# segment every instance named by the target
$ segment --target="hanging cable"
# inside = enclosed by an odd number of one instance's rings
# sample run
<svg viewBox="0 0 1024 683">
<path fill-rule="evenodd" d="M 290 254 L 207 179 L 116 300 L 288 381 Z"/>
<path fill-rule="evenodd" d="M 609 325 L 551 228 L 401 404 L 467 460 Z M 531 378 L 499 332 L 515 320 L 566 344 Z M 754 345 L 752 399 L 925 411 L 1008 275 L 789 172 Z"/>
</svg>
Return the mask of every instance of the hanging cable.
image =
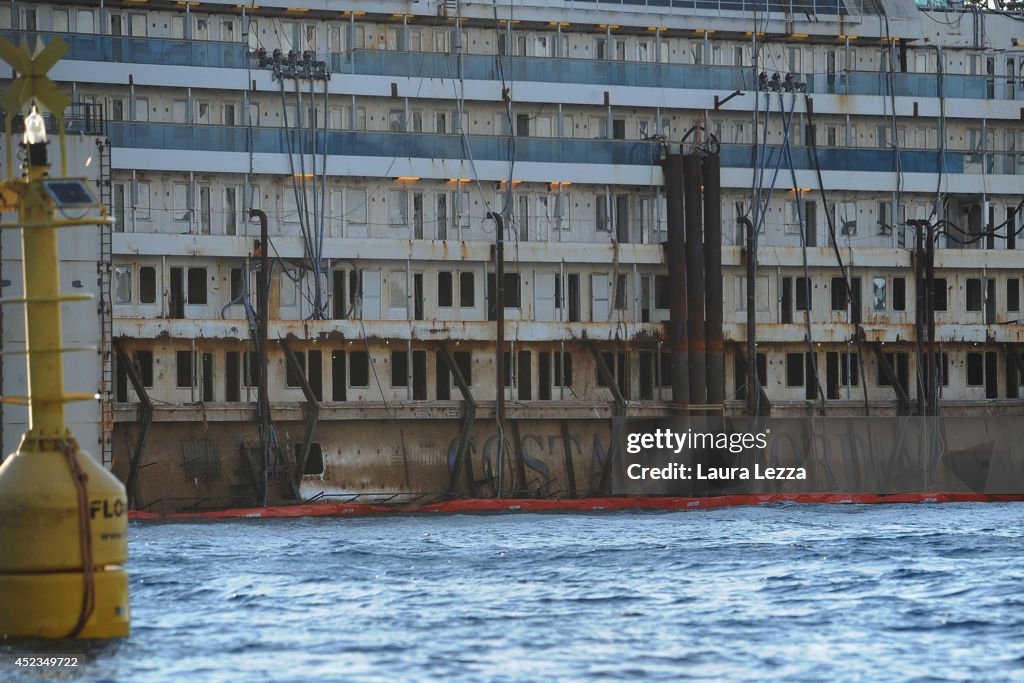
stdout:
<svg viewBox="0 0 1024 683">
<path fill-rule="evenodd" d="M 829 232 L 829 240 L 843 280 L 848 302 L 848 309 L 851 323 L 855 325 L 855 334 L 858 346 L 860 379 L 865 396 L 865 409 L 868 410 L 866 391 L 866 380 L 862 345 L 863 329 L 860 322 L 855 321 L 853 311 L 852 285 L 848 270 L 844 263 L 837 243 L 834 218 L 830 210 L 822 175 L 816 141 L 816 131 L 813 121 L 813 108 L 810 104 L 810 96 L 805 93 L 805 107 L 808 117 L 808 124 L 812 131 L 811 139 L 812 157 L 821 199 L 825 210 L 825 214 Z"/>
</svg>

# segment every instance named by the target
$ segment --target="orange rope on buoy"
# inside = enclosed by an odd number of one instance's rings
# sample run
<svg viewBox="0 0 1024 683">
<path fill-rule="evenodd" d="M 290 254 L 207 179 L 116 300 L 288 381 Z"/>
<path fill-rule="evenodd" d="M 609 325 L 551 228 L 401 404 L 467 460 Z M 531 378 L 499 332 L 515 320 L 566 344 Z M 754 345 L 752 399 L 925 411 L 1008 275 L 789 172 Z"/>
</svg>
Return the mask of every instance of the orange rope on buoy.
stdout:
<svg viewBox="0 0 1024 683">
<path fill-rule="evenodd" d="M 67 638 L 77 638 L 95 609 L 95 584 L 91 529 L 91 522 L 87 487 L 87 476 L 79 465 L 77 448 L 74 442 L 64 442 L 63 452 L 67 460 L 74 480 L 78 501 L 80 545 L 81 549 L 84 583 L 82 603 L 78 619 Z"/>
</svg>

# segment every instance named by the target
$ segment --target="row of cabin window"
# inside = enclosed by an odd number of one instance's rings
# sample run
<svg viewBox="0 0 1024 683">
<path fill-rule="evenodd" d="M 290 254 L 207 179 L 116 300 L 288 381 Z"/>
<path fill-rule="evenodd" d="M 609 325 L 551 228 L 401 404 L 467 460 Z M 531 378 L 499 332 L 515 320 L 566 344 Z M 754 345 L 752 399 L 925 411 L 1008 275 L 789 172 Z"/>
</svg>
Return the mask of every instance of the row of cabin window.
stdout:
<svg viewBox="0 0 1024 683">
<path fill-rule="evenodd" d="M 170 317 L 184 317 L 184 305 L 204 305 L 208 304 L 207 267 L 170 267 Z M 442 271 L 436 274 L 436 300 L 438 308 L 452 308 L 456 300 L 456 283 L 459 307 L 472 308 L 476 306 L 476 273 L 469 271 L 454 272 Z M 359 302 L 362 287 L 360 271 L 333 271 L 333 318 L 340 319 L 348 318 Z M 568 293 L 562 293 L 562 278 L 552 274 L 552 306 L 557 310 L 567 307 L 568 321 L 581 321 L 580 300 L 580 273 L 569 273 L 566 278 Z M 115 304 L 130 304 L 132 300 L 132 274 L 134 265 L 114 266 L 113 295 Z M 139 266 L 139 303 L 156 304 L 158 295 L 156 266 Z M 505 273 L 503 280 L 504 308 L 522 308 L 522 281 L 520 273 Z M 669 305 L 668 276 L 654 276 L 654 304 L 656 309 L 667 309 Z M 612 294 L 614 310 L 627 310 L 627 274 L 618 274 Z M 423 320 L 423 273 L 414 273 L 413 297 L 414 319 Z M 229 294 L 231 302 L 239 301 L 243 294 L 243 268 L 232 268 L 229 272 Z M 489 272 L 487 279 L 488 320 L 495 320 L 495 275 Z M 295 283 L 282 276 L 282 305 L 294 305 L 296 301 Z M 404 308 L 408 305 L 405 286 L 392 287 L 390 308 Z M 609 295 L 598 291 L 594 301 L 607 306 Z M 406 271 L 395 271 L 400 280 L 406 276 Z"/>
<path fill-rule="evenodd" d="M 748 66 L 752 63 L 750 45 L 704 39 L 680 40 L 675 38 L 622 35 L 610 29 L 586 39 L 593 41 L 593 59 L 605 60 Z M 327 52 L 339 53 L 354 49 L 450 53 L 456 48 L 455 29 L 435 27 L 428 33 L 424 27 L 386 26 L 360 23 L 326 24 Z M 812 48 L 795 46 L 769 46 L 769 59 L 783 70 L 798 74 L 829 73 L 858 68 L 858 55 L 856 48 L 826 47 L 824 54 L 817 54 Z M 255 49 L 265 42 L 269 50 L 278 45 L 286 52 L 291 49 L 324 52 L 317 36 L 324 23 L 248 18 L 249 48 Z M 571 40 L 577 41 L 581 36 L 557 32 L 523 31 L 508 23 L 488 54 L 541 57 L 569 57 Z M 183 11 L 170 16 L 169 38 L 235 42 L 244 36 L 241 18 L 192 13 L 189 24 Z M 30 31 L 41 29 L 60 32 L 95 33 L 97 24 L 95 10 L 52 8 L 47 19 L 45 10 L 28 7 L 21 10 L 20 28 Z M 949 51 L 943 72 L 993 76 L 1003 67 L 999 75 L 1013 75 L 1016 71 L 1012 56 L 1002 61 L 979 52 Z M 145 37 L 150 34 L 146 13 L 129 12 L 125 15 L 113 8 L 107 9 L 109 34 Z M 934 74 L 937 70 L 936 54 L 929 48 L 911 49 L 894 64 L 895 70 Z M 463 30 L 460 43 L 467 52 L 480 52 L 469 32 Z M 0 27 L 9 28 L 12 24 L 9 7 L 0 7 Z M 887 68 L 888 54 L 882 53 L 882 71 Z"/>
<path fill-rule="evenodd" d="M 553 387 L 571 387 L 573 383 L 573 366 L 571 353 L 519 351 L 514 359 L 509 351 L 504 354 L 506 387 L 519 387 L 519 399 L 532 400 L 532 359 L 536 356 L 539 366 L 539 400 L 551 400 Z M 367 351 L 332 350 L 331 355 L 331 401 L 347 401 L 347 388 L 368 388 L 376 374 Z M 175 354 L 175 387 L 179 389 L 202 389 L 201 401 L 213 401 L 214 363 L 213 353 L 179 349 Z M 392 389 L 409 387 L 411 370 L 414 400 L 426 400 L 426 351 L 413 351 L 411 368 L 408 351 L 391 351 L 390 356 L 390 376 L 388 380 Z M 259 384 L 260 371 L 256 351 L 226 353 L 225 398 L 228 402 L 241 401 L 241 387 L 256 388 Z M 299 351 L 294 353 L 298 368 L 285 359 L 286 375 L 285 387 L 301 388 L 305 376 L 317 400 L 323 400 L 323 353 L 319 351 Z M 435 357 L 435 387 L 437 400 L 450 400 L 454 376 L 449 376 L 447 362 L 440 351 Z M 143 387 L 152 388 L 154 381 L 154 353 L 149 350 L 137 350 L 133 356 Z M 465 384 L 472 386 L 473 376 L 471 351 L 454 351 L 452 358 Z M 128 380 L 124 368 L 119 368 L 117 384 L 117 401 L 128 401 Z"/>
<path fill-rule="evenodd" d="M 683 42 L 681 53 L 674 39 L 652 38 L 615 34 L 609 30 L 593 37 L 595 59 L 646 62 L 679 62 L 688 60 L 694 64 L 750 66 L 751 46 L 698 40 Z M 352 49 L 375 49 L 397 51 L 419 51 L 451 52 L 457 44 L 455 29 L 435 27 L 428 36 L 426 28 L 370 25 L 371 35 L 363 25 L 330 24 L 327 29 L 329 52 L 337 53 Z M 497 36 L 496 53 L 500 55 L 547 57 L 568 57 L 570 36 L 556 32 L 524 32 L 509 26 Z M 189 25 L 183 12 L 170 17 L 170 37 L 233 42 L 239 39 L 240 18 L 193 14 Z M 320 22 L 271 21 L 277 44 L 286 52 L 291 49 L 321 51 L 317 36 Z M 92 9 L 71 10 L 52 8 L 49 29 L 58 32 L 95 33 L 95 17 Z M 814 69 L 815 52 L 809 48 L 789 47 L 780 49 L 776 56 L 786 69 L 795 73 L 811 73 Z M 145 14 L 129 13 L 127 27 L 122 16 L 115 12 L 110 18 L 112 35 L 146 36 L 148 32 Z M 856 66 L 856 51 L 852 48 L 829 48 L 819 59 L 825 60 L 824 68 L 832 72 Z M 911 59 L 900 68 L 911 68 L 918 73 L 935 73 L 935 55 L 928 49 L 911 50 Z M 967 56 L 968 71 L 973 74 L 994 73 L 994 59 L 989 57 L 986 71 L 982 70 L 982 54 L 971 54 Z M 39 24 L 37 9 L 24 10 L 22 22 L 27 30 L 36 30 Z M 254 48 L 261 44 L 257 19 L 249 19 L 250 46 Z M 467 31 L 462 31 L 461 43 L 468 52 L 476 43 Z M 1013 73 L 1012 61 L 1008 61 L 1009 73 Z M 948 66 L 956 67 L 955 57 Z M 9 15 L 3 25 L 10 26 Z"/>
<path fill-rule="evenodd" d="M 574 372 L 572 352 L 527 351 L 505 352 L 503 356 L 505 387 L 515 389 L 519 400 L 550 400 L 555 398 L 552 388 L 572 388 Z M 347 401 L 347 388 L 369 388 L 372 379 L 389 382 L 391 388 L 407 388 L 411 377 L 408 351 L 392 351 L 390 355 L 390 378 L 377 378 L 367 351 L 332 350 L 331 355 L 331 401 Z M 602 352 L 601 358 L 624 398 L 631 398 L 630 376 L 639 375 L 639 400 L 653 400 L 655 387 L 669 386 L 671 382 L 671 356 L 642 351 L 637 356 L 638 368 L 631 370 L 627 353 Z M 213 353 L 179 349 L 175 354 L 175 386 L 180 389 L 200 388 L 202 401 L 213 402 L 214 362 Z M 258 387 L 260 372 L 256 353 L 235 351 L 226 353 L 226 401 L 241 401 L 240 387 Z M 323 353 L 319 351 L 295 351 L 298 368 L 285 360 L 287 388 L 300 388 L 304 374 L 316 398 L 323 401 Z M 426 351 L 413 351 L 412 382 L 414 400 L 426 400 Z M 442 352 L 437 352 L 435 364 L 435 388 L 438 401 L 452 398 L 452 382 Z M 154 379 L 154 356 L 151 350 L 137 350 L 133 356 L 144 387 L 152 388 Z M 451 356 L 468 386 L 473 384 L 472 357 L 469 351 L 456 351 Z M 128 380 L 122 368 L 118 370 L 117 401 L 127 401 Z M 607 387 L 605 375 L 595 366 L 596 386 Z M 533 389 L 533 366 L 536 361 L 538 382 L 535 398 Z"/>
<path fill-rule="evenodd" d="M 813 288 L 811 279 L 804 277 L 784 277 L 782 281 L 782 322 L 793 322 L 790 313 L 794 311 L 810 311 L 813 306 Z M 851 277 L 850 282 L 852 291 L 848 293 L 845 278 L 834 277 L 830 279 L 831 311 L 845 311 L 852 304 L 854 322 L 858 324 L 861 320 L 861 277 Z M 996 279 L 967 278 L 965 282 L 965 311 L 980 312 L 987 306 L 994 314 L 996 303 Z M 888 308 L 888 279 L 884 277 L 872 278 L 871 312 L 885 312 Z M 907 280 L 903 277 L 892 277 L 891 306 L 893 311 L 907 311 Z M 1005 280 L 1006 311 L 1017 312 L 1021 309 L 1020 278 L 1012 277 Z M 946 278 L 935 278 L 931 308 L 940 312 L 948 310 L 948 287 Z M 745 302 L 745 278 L 740 278 L 737 300 Z"/>
<path fill-rule="evenodd" d="M 206 305 L 208 301 L 207 267 L 170 267 L 170 303 L 173 309 L 185 305 Z M 132 276 L 134 266 L 128 265 L 114 266 L 113 289 L 114 304 L 131 304 L 133 295 Z M 138 266 L 139 279 L 138 296 L 140 304 L 155 304 L 158 299 L 156 266 Z M 232 270 L 232 300 L 241 295 L 241 268 Z M 237 270 L 238 294 L 235 295 L 235 274 Z M 183 313 L 179 316 L 175 316 L 172 310 L 172 317 L 183 317 Z"/>
<path fill-rule="evenodd" d="M 505 351 L 503 359 L 506 388 L 516 387 L 519 400 L 534 400 L 532 363 L 536 357 L 539 381 L 536 399 L 547 400 L 554 398 L 552 388 L 573 386 L 573 354 L 566 352 L 520 351 L 515 354 Z M 640 400 L 654 399 L 654 386 L 670 387 L 672 359 L 669 353 L 640 352 L 636 356 L 639 367 L 634 371 L 628 365 L 633 361 L 624 353 L 601 352 L 601 358 L 624 398 L 631 398 L 630 376 L 638 375 Z M 334 350 L 331 354 L 331 401 L 347 401 L 347 388 L 367 388 L 375 375 L 368 352 Z M 829 401 L 843 398 L 841 390 L 861 386 L 860 359 L 856 352 L 826 352 L 824 372 L 818 367 L 818 377 Z M 203 401 L 213 401 L 213 353 L 201 353 L 202 370 L 197 363 L 197 354 L 190 350 L 175 351 L 176 388 L 201 388 Z M 259 385 L 259 368 L 255 352 L 227 352 L 226 401 L 241 401 L 240 386 L 255 387 Z M 323 399 L 323 360 L 321 351 L 295 353 L 300 370 L 286 361 L 286 387 L 301 388 L 304 373 L 318 401 Z M 792 352 L 785 354 L 785 385 L 790 388 L 805 387 L 807 399 L 817 399 L 817 384 L 813 381 L 819 354 Z M 968 352 L 965 364 L 965 380 L 968 387 L 986 386 L 986 357 L 994 352 Z M 390 355 L 390 388 L 406 388 L 411 381 L 408 351 L 393 351 Z M 414 351 L 412 372 L 413 400 L 427 400 L 426 351 Z M 888 367 L 905 392 L 909 390 L 909 353 L 884 353 Z M 452 380 L 442 353 L 437 351 L 435 388 L 438 401 L 452 398 Z M 153 351 L 141 350 L 135 352 L 135 360 L 144 386 L 153 387 Z M 453 359 L 466 383 L 472 387 L 473 380 L 471 352 L 455 351 Z M 939 381 L 942 386 L 950 385 L 949 353 L 934 354 Z M 736 399 L 745 399 L 745 362 L 737 354 L 735 364 Z M 768 383 L 766 354 L 757 354 L 758 381 L 765 387 Z M 892 386 L 889 371 L 879 362 L 875 383 L 879 388 Z M 122 372 L 118 372 L 117 401 L 127 401 L 127 380 Z M 594 367 L 597 387 L 608 387 L 604 373 Z M 1024 375 L 1016 375 L 1015 383 L 1024 386 Z"/>
<path fill-rule="evenodd" d="M 612 192 L 574 193 L 548 188 L 548 192 L 514 192 L 509 228 L 520 241 L 548 240 L 549 231 L 572 228 L 572 207 L 587 209 L 594 202 L 593 226 L 596 231 L 612 232 L 619 243 L 660 243 L 665 237 L 666 226 L 664 197 L 657 195 L 616 194 Z M 448 239 L 450 228 L 470 228 L 475 205 L 478 219 L 484 214 L 478 197 L 467 190 L 428 192 L 394 188 L 376 200 L 387 205 L 387 226 L 413 229 L 413 239 Z M 258 186 L 254 186 L 246 203 L 242 186 L 221 187 L 220 203 L 214 203 L 214 188 L 209 184 L 173 182 L 162 211 L 169 210 L 175 223 L 186 223 L 199 234 L 211 234 L 213 224 L 222 223 L 225 235 L 236 235 L 244 220 L 245 207 L 262 208 L 264 197 Z M 329 234 L 339 234 L 343 225 L 368 226 L 371 195 L 366 188 L 331 188 L 323 209 Z M 118 232 L 134 220 L 149 221 L 153 218 L 152 186 L 147 180 L 113 184 L 113 211 Z M 762 226 L 782 223 L 786 234 L 799 234 L 803 215 L 807 246 L 818 246 L 816 202 L 805 202 L 802 209 L 796 201 L 787 201 L 779 209 L 781 217 L 768 213 Z M 864 212 L 855 201 L 842 201 L 829 204 L 838 233 L 847 238 L 858 234 L 858 215 Z M 271 214 L 277 224 L 300 225 L 301 217 L 294 191 L 285 187 L 280 197 L 280 214 Z M 892 232 L 892 202 L 877 202 L 876 223 L 879 235 Z M 723 200 L 723 223 L 729 223 L 747 211 L 746 204 Z M 982 230 L 981 217 L 972 215 L 966 227 L 975 232 Z M 1016 248 L 1015 230 L 1007 230 L 1006 248 Z M 1007 224 L 1015 228 L 1015 207 L 1006 207 Z M 745 242 L 742 226 L 736 221 L 736 244 Z M 427 201 L 433 202 L 434 221 L 427 221 Z M 989 224 L 997 224 L 996 206 L 990 206 Z M 907 246 L 905 229 L 898 232 L 898 246 Z M 504 203 L 504 193 L 494 195 L 494 206 Z M 313 206 L 312 190 L 306 190 L 306 204 Z M 918 214 L 927 215 L 928 206 L 918 205 Z M 906 206 L 901 207 L 899 221 L 905 220 Z M 425 228 L 432 223 L 435 229 L 433 233 Z M 996 247 L 983 241 L 979 246 Z"/>
<path fill-rule="evenodd" d="M 549 187 L 543 192 L 516 191 L 513 195 L 509 231 L 520 241 L 543 241 L 551 238 L 551 232 L 573 228 L 572 208 L 587 214 L 593 201 L 593 217 L 577 219 L 600 232 L 611 232 L 619 243 L 659 243 L 666 238 L 666 207 L 662 195 L 619 194 L 612 191 L 574 192 Z M 406 189 L 390 189 L 380 197 L 364 188 L 330 188 L 322 210 L 328 235 L 340 235 L 346 227 L 369 226 L 370 203 L 386 205 L 387 220 L 382 225 L 412 230 L 412 239 L 445 239 L 483 219 L 484 210 L 478 195 L 467 190 L 428 192 Z M 223 226 L 223 234 L 236 235 L 244 223 L 245 207 L 261 208 L 268 197 L 255 185 L 247 198 L 242 186 L 218 187 L 219 200 L 213 186 L 205 183 L 173 182 L 159 212 L 169 212 L 174 223 L 187 224 L 191 233 L 211 234 L 214 225 Z M 146 180 L 113 183 L 113 210 L 116 231 L 123 231 L 135 221 L 152 221 L 154 216 L 152 183 Z M 804 202 L 802 209 L 796 201 L 789 201 L 767 212 L 761 231 L 768 225 L 782 226 L 786 234 L 800 234 L 802 216 L 806 246 L 818 245 L 816 202 Z M 829 204 L 838 234 L 848 238 L 858 234 L 859 214 L 865 213 L 863 202 L 843 201 Z M 280 213 L 270 212 L 272 223 L 280 229 L 301 224 L 300 211 L 292 188 L 284 188 L 280 195 Z M 735 237 L 723 230 L 724 242 L 745 243 L 744 229 L 736 218 L 747 213 L 746 203 L 724 200 L 722 209 L 723 225 L 735 225 Z M 876 220 L 877 234 L 892 233 L 892 202 L 877 202 Z M 1015 249 L 1015 207 L 1006 207 L 1006 249 Z M 966 228 L 976 233 L 984 229 L 979 215 L 970 214 Z M 907 230 L 898 229 L 896 246 L 907 247 Z M 990 206 L 988 225 L 998 224 L 996 206 Z M 995 237 L 978 242 L 979 247 L 995 248 Z M 504 204 L 504 192 L 495 192 L 492 205 Z M 927 204 L 918 205 L 918 215 L 928 215 Z M 312 190 L 306 190 L 306 205 L 313 205 Z M 899 221 L 905 220 L 906 205 L 901 207 Z M 429 220 L 428 203 L 434 219 Z"/>
<path fill-rule="evenodd" d="M 827 400 L 845 399 L 843 390 L 860 386 L 861 376 L 859 354 L 855 352 L 825 352 L 825 367 L 818 366 L 819 355 L 806 352 L 793 352 L 785 354 L 784 378 L 786 388 L 805 388 L 805 399 L 818 400 L 818 387 L 814 380 L 816 370 Z M 993 365 L 996 352 L 968 352 L 965 357 L 965 386 L 991 388 L 985 365 Z M 889 369 L 904 392 L 910 392 L 909 379 L 911 354 L 904 352 L 883 353 Z M 742 400 L 746 398 L 746 364 L 738 354 L 735 358 L 735 399 Z M 935 364 L 938 382 L 942 386 L 950 386 L 950 360 L 948 352 L 935 353 Z M 757 373 L 760 386 L 768 386 L 768 366 L 766 354 L 758 353 L 757 358 Z M 875 387 L 892 387 L 891 376 L 880 362 L 876 367 Z M 1008 369 L 1008 383 L 1024 386 L 1024 375 L 1016 372 L 1017 366 L 1010 362 Z M 1010 386 L 1007 394 L 1015 399 L 1018 393 Z"/>
<path fill-rule="evenodd" d="M 241 386 L 254 388 L 259 386 L 260 368 L 256 351 L 229 351 L 226 355 L 228 365 L 233 366 Z M 349 358 L 347 387 L 360 388 L 369 387 L 371 373 L 369 357 L 367 351 L 334 351 L 335 357 Z M 209 352 L 194 352 L 190 350 L 180 350 L 175 352 L 175 375 L 177 388 L 193 388 L 197 385 L 199 369 L 195 362 L 197 353 L 201 353 L 203 357 L 212 356 Z M 134 359 L 143 387 L 150 388 L 154 387 L 154 353 L 149 350 L 137 350 L 134 354 Z M 301 387 L 302 382 L 299 372 L 285 360 L 286 368 L 286 386 L 294 388 Z M 306 352 L 295 352 L 303 373 L 307 372 Z M 127 400 L 125 393 L 119 392 L 119 401 Z M 471 373 L 471 366 L 466 365 L 465 374 Z M 316 358 L 322 360 L 321 352 L 315 351 Z M 460 356 L 464 352 L 456 352 L 456 362 Z M 204 358 L 204 367 L 212 367 L 207 362 Z M 396 384 L 391 386 L 406 386 Z M 401 354 L 406 352 L 395 352 Z"/>
<path fill-rule="evenodd" d="M 171 267 L 171 304 L 207 305 L 207 269 L 203 267 Z M 782 281 L 782 322 L 793 322 L 790 312 L 811 310 L 813 303 L 812 280 L 802 277 L 785 277 Z M 987 318 L 995 318 L 996 280 L 969 277 L 965 282 L 965 311 L 980 312 L 987 308 Z M 831 311 L 845 311 L 852 302 L 854 322 L 861 323 L 861 277 L 851 277 L 852 291 L 848 295 L 845 278 L 834 277 L 830 279 Z M 357 301 L 360 285 L 358 271 L 348 271 L 347 295 L 344 271 L 334 271 L 334 318 L 344 319 Z M 569 301 L 562 295 L 562 278 L 554 277 L 554 309 L 569 305 L 569 321 L 579 320 L 579 274 L 569 274 Z M 448 270 L 436 274 L 436 301 L 439 308 L 452 308 L 456 299 L 455 275 Z M 114 266 L 114 302 L 128 305 L 132 301 L 131 266 Z M 143 304 L 155 304 L 157 299 L 156 268 L 152 266 L 139 266 L 139 301 Z M 460 307 L 471 308 L 476 306 L 475 272 L 463 271 L 458 273 L 458 299 Z M 522 304 L 522 287 L 519 273 L 506 273 L 504 281 L 505 308 L 520 308 Z M 887 277 L 872 278 L 871 311 L 884 312 L 888 308 Z M 664 310 L 670 307 L 668 276 L 654 276 L 654 308 Z M 907 311 L 906 277 L 892 277 L 892 311 Z M 1005 282 L 1006 308 L 1008 312 L 1020 312 L 1020 278 L 1007 278 Z M 934 282 L 933 309 L 940 312 L 948 310 L 948 288 L 946 278 L 936 278 Z M 628 304 L 626 274 L 619 274 L 615 282 L 614 310 L 625 310 Z M 242 295 L 242 268 L 232 268 L 230 272 L 230 301 L 238 301 Z M 414 292 L 415 319 L 422 319 L 422 274 L 416 273 L 419 292 Z M 737 291 L 738 310 L 745 310 L 745 280 L 740 276 Z M 488 301 L 494 300 L 494 275 L 488 274 Z M 393 307 L 406 307 L 405 289 L 401 289 Z"/>
<path fill-rule="evenodd" d="M 472 207 L 479 204 L 467 190 L 431 193 L 400 189 L 390 191 L 378 201 L 388 205 L 388 226 L 413 229 L 413 239 L 448 239 L 448 228 L 470 228 Z M 663 198 L 652 196 L 594 194 L 592 198 L 596 207 L 595 230 L 614 233 L 619 243 L 659 243 L 665 230 Z M 213 225 L 221 221 L 226 235 L 236 235 L 244 220 L 243 191 L 241 187 L 223 187 L 220 206 L 213 204 L 213 188 L 210 184 L 172 183 L 170 214 L 175 222 L 189 224 L 199 234 L 211 234 Z M 546 240 L 548 230 L 562 230 L 571 228 L 572 195 L 561 190 L 542 193 L 515 192 L 513 199 L 509 229 L 519 241 Z M 123 231 L 133 220 L 148 221 L 153 219 L 152 190 L 150 182 L 114 183 L 113 194 L 113 213 L 116 220 L 115 231 Z M 343 190 L 330 189 L 325 213 L 329 234 L 337 234 L 340 224 L 368 225 L 370 196 L 365 188 L 347 188 Z M 280 222 L 285 225 L 298 225 L 303 221 L 293 192 L 286 188 L 282 194 Z M 426 230 L 426 196 L 433 196 L 434 208 L 433 234 Z M 261 208 L 260 193 L 256 188 L 247 204 L 254 208 Z M 307 190 L 307 205 L 313 205 L 312 192 Z M 495 195 L 495 205 L 504 200 L 502 196 Z"/>
<path fill-rule="evenodd" d="M 662 117 L 659 126 L 653 114 L 639 118 L 573 113 L 546 114 L 534 112 L 516 112 L 512 128 L 505 112 L 494 112 L 492 120 L 481 120 L 468 111 L 458 112 L 450 110 L 430 111 L 419 108 L 390 108 L 386 116 L 367 115 L 367 107 L 343 105 L 328 107 L 328 130 L 364 130 L 396 132 L 486 135 L 553 138 L 626 139 L 644 140 L 657 133 L 671 137 L 674 132 L 672 121 L 678 117 Z M 271 109 L 264 111 L 259 102 L 249 102 L 247 117 L 240 102 L 217 100 L 173 99 L 169 117 L 154 116 L 160 109 L 150 106 L 149 96 L 122 97 L 81 94 L 79 100 L 95 103 L 107 100 L 106 116 L 110 121 L 161 122 L 208 125 L 267 125 L 262 119 L 272 117 Z M 790 124 L 788 138 L 793 146 L 891 148 L 894 140 L 901 149 L 935 149 L 937 142 L 937 128 L 933 126 L 898 127 L 894 139 L 891 126 L 884 123 L 874 125 L 873 132 L 863 124 L 859 133 L 856 123 L 835 123 L 826 121 L 812 127 L 798 114 Z M 951 129 L 945 142 L 947 149 L 978 152 L 991 151 L 1017 152 L 1023 147 L 1020 129 L 968 128 L 958 134 Z M 749 121 L 719 121 L 712 123 L 712 131 L 723 144 L 750 144 L 753 127 Z M 322 128 L 324 124 L 322 106 L 312 104 L 300 111 L 293 105 L 285 105 L 285 120 L 275 113 L 281 125 Z M 784 133 L 782 128 L 770 123 L 768 139 L 781 141 Z M 485 129 L 493 120 L 493 129 Z M 1005 173 L 1017 173 L 1014 168 Z"/>
<path fill-rule="evenodd" d="M 823 383 L 822 389 L 828 392 L 827 398 L 840 398 L 837 387 L 858 387 L 860 383 L 859 355 L 855 352 L 826 352 L 826 371 L 837 372 L 839 380 L 837 386 L 824 387 L 825 375 L 819 368 L 819 378 Z M 814 385 L 814 364 L 818 364 L 818 355 L 805 352 L 786 353 L 785 366 L 786 387 L 807 387 L 809 394 L 817 389 Z M 967 352 L 965 370 L 966 386 L 985 386 L 985 356 L 995 352 Z M 901 352 L 883 354 L 892 372 L 904 391 L 909 390 L 909 353 Z M 935 353 L 935 363 L 940 384 L 947 387 L 950 383 L 950 361 L 948 352 Z M 877 366 L 876 387 L 892 387 L 889 374 L 880 362 Z M 1024 387 L 1024 375 L 1017 380 Z M 817 397 L 815 393 L 807 398 Z"/>
</svg>

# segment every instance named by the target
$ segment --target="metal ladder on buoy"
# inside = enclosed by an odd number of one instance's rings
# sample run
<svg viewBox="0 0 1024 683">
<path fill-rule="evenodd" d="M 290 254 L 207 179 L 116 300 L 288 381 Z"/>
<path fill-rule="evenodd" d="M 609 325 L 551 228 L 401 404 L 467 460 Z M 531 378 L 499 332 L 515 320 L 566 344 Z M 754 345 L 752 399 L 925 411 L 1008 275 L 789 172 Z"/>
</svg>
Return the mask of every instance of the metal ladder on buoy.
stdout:
<svg viewBox="0 0 1024 683">
<path fill-rule="evenodd" d="M 112 235 L 114 228 L 112 223 L 105 223 L 100 226 L 100 252 L 97 268 L 99 279 L 99 296 L 98 311 L 100 319 L 100 362 L 101 366 L 100 399 L 101 416 L 100 437 L 101 463 L 108 469 L 112 467 L 112 440 L 114 425 L 113 405 L 114 401 L 113 367 L 112 292 Z M 99 161 L 99 174 L 98 185 L 100 201 L 103 206 L 108 207 L 112 206 L 112 192 L 110 140 L 102 136 L 97 141 Z M 105 126 L 101 117 L 101 125 Z"/>
</svg>

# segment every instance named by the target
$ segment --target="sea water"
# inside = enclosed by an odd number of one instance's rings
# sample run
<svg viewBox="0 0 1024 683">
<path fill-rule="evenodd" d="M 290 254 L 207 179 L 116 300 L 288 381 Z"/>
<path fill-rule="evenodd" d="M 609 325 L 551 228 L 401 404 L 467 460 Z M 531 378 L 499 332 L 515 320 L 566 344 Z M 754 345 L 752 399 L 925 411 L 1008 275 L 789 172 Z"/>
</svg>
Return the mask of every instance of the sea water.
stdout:
<svg viewBox="0 0 1024 683">
<path fill-rule="evenodd" d="M 782 505 L 661 513 L 450 515 L 130 523 L 131 638 L 103 644 L 0 642 L 0 680 L 175 681 L 567 681 L 582 680 L 987 681 L 1024 680 L 1024 503 L 907 505 Z M 79 667 L 26 669 L 12 666 L 16 654 L 75 654 Z"/>
</svg>

